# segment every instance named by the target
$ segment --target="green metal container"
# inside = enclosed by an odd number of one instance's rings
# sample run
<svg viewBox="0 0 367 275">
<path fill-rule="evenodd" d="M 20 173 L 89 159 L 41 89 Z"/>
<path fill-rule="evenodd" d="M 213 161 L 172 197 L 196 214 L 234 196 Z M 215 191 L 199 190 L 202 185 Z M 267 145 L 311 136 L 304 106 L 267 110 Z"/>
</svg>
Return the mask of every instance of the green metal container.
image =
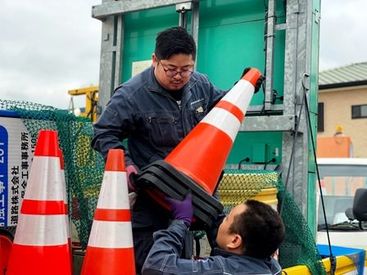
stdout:
<svg viewBox="0 0 367 275">
<path fill-rule="evenodd" d="M 177 26 L 182 18 L 176 11 L 181 11 L 180 6 L 188 5 L 187 20 L 187 28 L 198 41 L 197 70 L 208 75 L 209 79 L 218 87 L 225 90 L 230 89 L 240 77 L 245 67 L 258 67 L 266 76 L 265 92 L 258 92 L 253 98 L 245 120 L 237 137 L 227 162 L 227 168 L 238 168 L 242 164 L 254 165 L 258 169 L 273 169 L 279 164 L 283 167 L 282 179 L 287 185 L 314 233 L 316 229 L 315 206 L 315 171 L 311 140 L 316 137 L 319 26 L 320 14 L 320 0 L 285 0 L 201 0 L 119 1 L 105 0 L 101 5 L 93 7 L 92 16 L 102 20 L 101 68 L 99 105 L 103 109 L 117 84 L 127 80 L 144 67 L 150 66 L 157 33 L 169 27 Z M 310 116 L 311 126 L 309 128 L 305 109 L 304 95 L 306 93 Z"/>
</svg>

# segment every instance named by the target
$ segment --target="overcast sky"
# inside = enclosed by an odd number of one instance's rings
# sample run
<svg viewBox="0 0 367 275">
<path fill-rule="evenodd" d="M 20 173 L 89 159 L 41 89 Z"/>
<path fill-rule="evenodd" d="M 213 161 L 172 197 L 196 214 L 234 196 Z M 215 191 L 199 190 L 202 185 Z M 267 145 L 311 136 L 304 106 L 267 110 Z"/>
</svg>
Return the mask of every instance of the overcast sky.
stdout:
<svg viewBox="0 0 367 275">
<path fill-rule="evenodd" d="M 91 17 L 91 5 L 101 4 L 101 0 L 37 0 L 27 1 L 1 0 L 0 19 L 0 99 L 22 100 L 40 103 L 61 108 L 67 108 L 70 100 L 67 90 L 87 86 L 91 84 L 98 85 L 100 49 L 101 22 Z M 367 61 L 367 50 L 365 50 L 367 43 L 367 21 L 366 16 L 367 0 L 322 0 L 321 15 L 320 58 L 320 69 L 322 70 L 359 62 Z M 85 98 L 79 97 L 76 101 L 76 105 L 82 106 Z"/>
</svg>

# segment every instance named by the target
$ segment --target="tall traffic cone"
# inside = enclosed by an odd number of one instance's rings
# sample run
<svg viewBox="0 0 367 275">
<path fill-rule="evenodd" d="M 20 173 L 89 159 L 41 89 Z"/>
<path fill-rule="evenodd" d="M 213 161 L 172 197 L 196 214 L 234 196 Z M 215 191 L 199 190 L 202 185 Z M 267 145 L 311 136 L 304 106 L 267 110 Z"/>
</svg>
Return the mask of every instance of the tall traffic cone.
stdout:
<svg viewBox="0 0 367 275">
<path fill-rule="evenodd" d="M 213 194 L 216 189 L 217 183 L 233 144 L 253 95 L 256 83 L 262 73 L 255 69 L 251 69 L 215 106 L 201 121 L 179 144 L 166 158 L 165 161 L 191 178 L 202 187 L 210 194 Z"/>
<path fill-rule="evenodd" d="M 189 189 L 193 196 L 194 216 L 204 223 L 204 227 L 211 226 L 212 223 L 223 210 L 223 206 L 216 199 L 212 197 L 215 191 L 227 158 L 233 145 L 235 138 L 244 119 L 246 111 L 249 105 L 254 92 L 256 83 L 262 74 L 256 69 L 250 69 L 236 84 L 201 121 L 174 149 L 165 159 L 156 161 L 141 170 L 136 180 L 139 187 L 145 185 L 145 189 L 156 202 L 167 208 L 164 202 L 164 196 L 169 196 L 178 199 L 183 199 Z M 156 192 L 155 196 L 151 196 L 152 192 Z"/>
<path fill-rule="evenodd" d="M 100 275 L 104 274 L 115 275 L 119 274 L 130 275 L 135 274 L 135 265 L 131 221 L 131 215 L 129 207 L 127 176 L 125 168 L 124 153 L 122 149 L 111 149 L 108 153 L 104 176 L 92 227 L 82 269 L 82 275 Z"/>
<path fill-rule="evenodd" d="M 37 142 L 24 199 L 22 203 L 15 237 L 9 261 L 7 275 L 21 275 L 25 274 L 32 275 L 71 275 L 70 254 L 67 241 L 65 218 L 66 209 L 64 203 L 58 151 L 57 132 L 49 130 L 41 130 Z"/>
</svg>

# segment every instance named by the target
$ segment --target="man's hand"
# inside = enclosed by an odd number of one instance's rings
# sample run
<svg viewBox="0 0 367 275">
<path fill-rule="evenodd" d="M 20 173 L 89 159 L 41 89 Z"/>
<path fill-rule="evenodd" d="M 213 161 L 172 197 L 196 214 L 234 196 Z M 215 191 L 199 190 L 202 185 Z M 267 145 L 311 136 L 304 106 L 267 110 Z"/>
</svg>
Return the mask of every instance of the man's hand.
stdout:
<svg viewBox="0 0 367 275">
<path fill-rule="evenodd" d="M 169 202 L 171 209 L 172 216 L 174 219 L 181 220 L 188 226 L 192 225 L 191 224 L 193 214 L 192 197 L 191 193 L 188 193 L 185 198 L 185 199 L 181 201 L 166 197 L 166 200 Z"/>
<path fill-rule="evenodd" d="M 127 177 L 128 187 L 129 192 L 135 192 L 136 190 L 136 186 L 134 181 L 134 177 L 136 176 L 138 172 L 138 168 L 134 165 L 128 165 L 126 168 Z"/>
<path fill-rule="evenodd" d="M 263 82 L 265 78 L 261 75 L 257 81 L 255 86 L 255 90 L 254 93 L 257 93 L 261 87 L 262 83 Z M 241 77 L 241 78 L 251 69 L 250 67 L 246 67 L 243 71 Z"/>
</svg>

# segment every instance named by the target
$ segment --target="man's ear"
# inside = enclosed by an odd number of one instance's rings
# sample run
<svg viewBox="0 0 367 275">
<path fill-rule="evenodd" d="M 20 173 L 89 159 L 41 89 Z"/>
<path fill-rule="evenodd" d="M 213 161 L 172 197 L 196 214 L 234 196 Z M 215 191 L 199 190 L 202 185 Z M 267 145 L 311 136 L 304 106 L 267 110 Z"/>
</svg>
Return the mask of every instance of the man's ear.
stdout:
<svg viewBox="0 0 367 275">
<path fill-rule="evenodd" d="M 158 60 L 154 52 L 152 55 L 152 62 L 153 66 L 156 66 L 158 62 Z"/>
<path fill-rule="evenodd" d="M 233 236 L 230 243 L 227 244 L 227 248 L 232 250 L 235 249 L 241 248 L 242 244 L 242 237 L 238 234 L 233 234 Z"/>
</svg>

